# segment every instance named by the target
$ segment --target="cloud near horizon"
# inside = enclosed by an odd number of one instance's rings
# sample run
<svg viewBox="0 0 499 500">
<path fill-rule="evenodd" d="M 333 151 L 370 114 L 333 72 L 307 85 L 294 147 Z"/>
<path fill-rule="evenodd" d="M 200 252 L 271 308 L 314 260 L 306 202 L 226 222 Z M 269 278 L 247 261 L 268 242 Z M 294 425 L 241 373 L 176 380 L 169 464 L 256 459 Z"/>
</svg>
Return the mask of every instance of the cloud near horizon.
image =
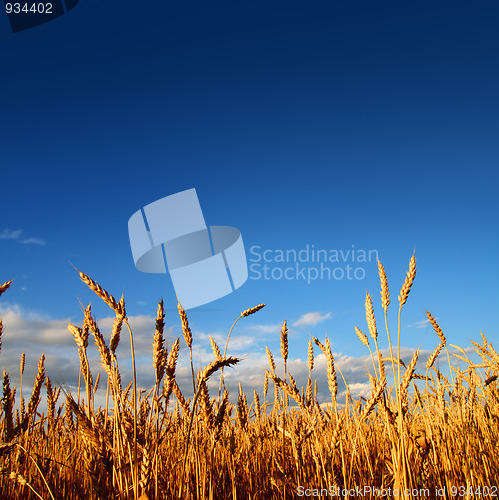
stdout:
<svg viewBox="0 0 499 500">
<path fill-rule="evenodd" d="M 77 347 L 72 336 L 67 329 L 68 319 L 43 317 L 21 309 L 18 305 L 1 304 L 0 313 L 4 327 L 0 356 L 1 367 L 10 375 L 11 385 L 20 385 L 19 362 L 22 351 L 26 353 L 26 366 L 23 378 L 23 394 L 30 394 L 41 354 L 45 352 L 45 371 L 55 384 L 61 384 L 72 391 L 78 387 L 79 365 Z M 236 356 L 241 361 L 232 368 L 224 371 L 225 384 L 234 403 L 237 398 L 239 382 L 249 399 L 255 390 L 262 397 L 265 370 L 269 367 L 263 339 L 253 335 L 236 335 L 230 338 L 228 354 Z M 148 389 L 154 386 L 155 378 L 152 362 L 152 344 L 156 317 L 140 315 L 128 317 L 133 332 L 138 386 Z M 373 372 L 373 362 L 370 355 L 352 356 L 339 352 L 333 352 L 335 363 L 344 375 L 353 398 L 368 397 L 371 389 L 366 372 Z M 176 337 L 182 339 L 176 374 L 179 385 L 187 398 L 192 396 L 192 377 L 189 352 L 183 340 L 180 326 L 173 326 L 165 330 L 165 345 L 169 350 Z M 213 360 L 214 356 L 210 346 L 209 337 L 213 337 L 222 352 L 225 346 L 226 334 L 222 332 L 204 333 L 197 332 L 193 348 L 193 359 L 195 372 Z M 317 380 L 319 403 L 332 401 L 327 382 L 326 361 L 324 354 L 316 349 L 312 377 Z M 129 336 L 124 328 L 116 353 L 124 387 L 132 378 L 132 369 Z M 298 387 L 306 387 L 308 376 L 307 359 L 290 355 L 287 364 L 288 372 L 292 374 Z M 105 377 L 98 352 L 90 335 L 88 350 L 88 357 L 94 380 L 98 372 Z M 105 340 L 109 341 L 114 317 L 107 317 L 97 321 Z M 417 373 L 425 373 L 425 364 L 432 350 L 420 351 Z M 338 372 L 338 401 L 343 402 L 347 388 Z M 208 384 L 211 395 L 218 395 L 219 375 L 215 374 Z M 413 356 L 414 349 L 401 347 L 401 357 L 407 364 Z M 282 377 L 285 369 L 277 350 L 274 354 L 278 375 Z M 386 372 L 390 379 L 391 364 L 386 363 Z M 443 356 L 441 366 L 445 370 L 447 364 Z M 383 356 L 388 356 L 388 349 L 382 349 Z M 468 353 L 475 352 L 471 347 L 464 350 Z M 272 399 L 273 389 L 270 388 L 268 397 Z M 99 391 L 106 391 L 103 383 Z"/>
</svg>

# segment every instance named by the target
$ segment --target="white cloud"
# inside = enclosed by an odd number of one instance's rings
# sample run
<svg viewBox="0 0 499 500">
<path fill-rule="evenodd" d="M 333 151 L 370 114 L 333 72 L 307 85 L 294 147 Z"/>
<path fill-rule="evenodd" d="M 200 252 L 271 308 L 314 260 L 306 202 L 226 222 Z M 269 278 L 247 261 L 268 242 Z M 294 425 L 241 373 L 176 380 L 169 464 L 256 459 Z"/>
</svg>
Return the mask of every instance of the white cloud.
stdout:
<svg viewBox="0 0 499 500">
<path fill-rule="evenodd" d="M 257 332 L 258 333 L 266 334 L 273 333 L 279 333 L 281 330 L 282 326 L 281 322 L 280 324 L 268 325 L 252 325 L 248 328 L 250 329 Z"/>
<path fill-rule="evenodd" d="M 4 229 L 0 234 L 0 239 L 17 239 L 19 238 L 22 231 L 21 229 L 13 231 L 12 231 L 8 229 Z"/>
<path fill-rule="evenodd" d="M 4 326 L 4 331 L 3 336 L 4 346 L 25 346 L 29 348 L 51 345 L 67 345 L 72 342 L 71 337 L 67 329 L 68 320 L 62 319 L 49 319 L 35 313 L 23 310 L 17 305 L 1 304 L 0 311 Z"/>
<path fill-rule="evenodd" d="M 418 329 L 427 327 L 430 323 L 429 319 L 425 319 L 425 320 L 418 321 L 411 325 L 407 325 L 408 328 L 418 328 Z M 439 318 L 434 318 L 437 319 Z"/>
<path fill-rule="evenodd" d="M 0 304 L 0 315 L 3 320 L 4 330 L 0 355 L 0 365 L 9 373 L 12 385 L 19 385 L 19 360 L 22 352 L 26 352 L 26 370 L 23 377 L 23 394 L 30 394 L 40 355 L 45 351 L 46 361 L 46 373 L 56 385 L 60 383 L 74 391 L 78 385 L 79 365 L 77 347 L 72 336 L 67 330 L 68 320 L 81 326 L 81 321 L 61 318 L 48 318 L 22 309 L 16 305 L 8 305 Z M 235 335 L 230 339 L 228 353 L 242 359 L 231 369 L 224 369 L 224 381 L 234 403 L 237 396 L 240 382 L 250 404 L 254 389 L 259 394 L 261 404 L 265 370 L 269 367 L 261 337 L 248 335 Z M 346 388 L 340 373 L 340 369 L 345 378 L 353 398 L 368 397 L 371 390 L 366 371 L 374 373 L 373 362 L 370 355 L 352 356 L 337 351 L 333 355 L 337 369 L 338 391 L 338 404 L 344 404 L 346 393 Z M 129 316 L 129 322 L 133 332 L 138 386 L 148 389 L 154 385 L 155 379 L 152 363 L 152 346 L 155 321 L 153 316 Z M 192 377 L 189 353 L 178 326 L 165 329 L 165 345 L 169 350 L 176 337 L 180 336 L 180 352 L 176 373 L 178 382 L 186 398 L 193 396 Z M 325 355 L 316 347 L 312 379 L 317 381 L 319 402 L 324 403 L 332 401 L 328 387 Z M 119 346 L 116 352 L 124 387 L 132 378 L 132 368 L 128 328 L 123 327 Z M 209 334 L 197 332 L 194 336 L 194 370 L 198 370 L 214 359 L 209 343 Z M 304 359 L 289 357 L 287 364 L 288 372 L 292 374 L 298 388 L 307 387 L 308 369 L 305 349 Z M 100 358 L 91 335 L 87 352 L 94 380 L 100 371 L 102 380 L 99 392 L 104 395 L 106 390 L 105 375 L 101 365 Z M 98 324 L 105 339 L 109 342 L 114 317 L 99 319 Z M 426 361 L 433 351 L 429 349 L 420 351 L 416 372 L 424 375 Z M 213 375 L 208 384 L 211 396 L 218 396 L 220 377 L 218 372 Z M 212 335 L 223 353 L 227 333 L 213 331 Z M 401 347 L 401 357 L 407 365 L 414 354 L 414 348 Z M 275 355 L 277 376 L 284 377 L 284 367 L 282 359 Z M 444 373 L 448 370 L 445 350 L 437 362 Z M 392 375 L 392 365 L 387 361 L 386 370 L 389 383 Z M 465 363 L 451 358 L 453 365 L 465 367 Z M 465 348 L 472 360 L 473 347 Z M 268 398 L 273 399 L 273 388 L 271 383 Z M 389 356 L 389 349 L 382 349 L 383 357 Z M 379 363 L 375 355 L 376 370 Z"/>
<path fill-rule="evenodd" d="M 31 237 L 33 238 L 28 238 L 21 241 L 21 243 L 25 244 L 29 244 L 46 245 L 47 243 L 46 241 L 39 238 Z"/>
<path fill-rule="evenodd" d="M 14 230 L 4 229 L 0 234 L 0 239 L 19 240 L 20 236 L 22 232 L 22 229 Z M 29 237 L 19 241 L 21 242 L 19 243 L 26 244 L 46 245 L 47 243 L 46 241 L 39 238 L 33 237 Z"/>
<path fill-rule="evenodd" d="M 247 335 L 235 335 L 232 333 L 229 341 L 228 350 L 228 354 L 233 355 L 236 353 L 246 353 L 257 344 L 261 345 L 261 339 L 255 336 Z M 208 333 L 197 332 L 196 334 L 197 338 L 203 342 L 211 352 L 209 337 L 211 336 L 218 346 L 223 356 L 227 339 L 227 334 L 217 333 L 206 334 Z"/>
<path fill-rule="evenodd" d="M 321 312 L 310 312 L 301 316 L 293 325 L 295 327 L 299 327 L 314 326 L 321 322 L 322 322 L 332 317 L 331 313 L 322 314 Z"/>
</svg>

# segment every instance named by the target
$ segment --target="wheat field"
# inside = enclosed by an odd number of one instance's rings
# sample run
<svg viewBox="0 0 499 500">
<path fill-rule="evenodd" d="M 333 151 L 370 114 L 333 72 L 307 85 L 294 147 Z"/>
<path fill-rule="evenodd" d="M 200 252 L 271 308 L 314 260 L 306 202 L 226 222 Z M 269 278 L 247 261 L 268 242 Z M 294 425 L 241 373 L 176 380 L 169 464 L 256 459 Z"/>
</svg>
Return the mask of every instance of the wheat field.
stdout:
<svg viewBox="0 0 499 500">
<path fill-rule="evenodd" d="M 193 334 L 185 310 L 178 304 L 182 334 L 168 350 L 164 339 L 165 317 L 162 300 L 158 305 L 155 329 L 151 334 L 156 384 L 144 393 L 137 386 L 132 332 L 122 297 L 119 301 L 84 273 L 78 270 L 81 280 L 114 311 L 115 317 L 108 343 L 93 316 L 90 305 L 84 309 L 82 326 L 68 324 L 68 334 L 74 338 L 80 361 L 78 390 L 71 393 L 64 387 L 56 387 L 45 372 L 43 353 L 29 399 L 18 395 L 4 370 L 0 454 L 0 499 L 216 499 L 355 498 L 477 498 L 498 496 L 499 393 L 497 386 L 499 355 L 485 336 L 472 344 L 482 362 L 473 362 L 462 348 L 449 343 L 430 311 L 426 314 L 435 332 L 435 350 L 425 364 L 418 363 L 419 349 L 407 364 L 401 360 L 401 315 L 417 273 L 414 254 L 395 306 L 398 317 L 398 332 L 389 332 L 387 316 L 391 300 L 385 270 L 378 261 L 384 326 L 379 333 L 371 295 L 365 294 L 366 334 L 357 325 L 351 329 L 369 352 L 372 363 L 367 377 L 371 386 L 370 398 L 353 399 L 346 384 L 346 397 L 338 399 L 338 377 L 343 376 L 332 354 L 330 339 L 312 338 L 306 347 L 309 372 L 307 385 L 299 388 L 288 368 L 288 329 L 285 321 L 282 326 L 280 356 L 284 369 L 278 371 L 274 354 L 266 347 L 268 361 L 262 393 L 245 394 L 241 386 L 231 403 L 224 379 L 224 370 L 241 362 L 227 353 L 231 330 L 240 319 L 258 312 L 264 304 L 243 311 L 231 327 L 223 352 L 211 337 L 213 359 L 196 371 L 192 361 Z M 116 351 L 121 335 L 130 335 L 133 379 L 125 388 L 122 384 Z M 325 357 L 330 404 L 319 404 L 313 366 L 318 353 Z M 175 374 L 182 341 L 189 349 L 192 386 L 188 393 L 180 388 Z M 102 361 L 102 373 L 91 373 L 87 353 L 92 338 Z M 390 356 L 383 356 L 377 340 L 379 335 L 387 336 Z M 434 366 L 439 354 L 446 360 L 447 376 Z M 95 394 L 103 394 L 106 405 L 95 407 Z M 14 283 L 9 280 L 0 286 L 0 296 Z M 46 398 L 46 413 L 38 411 L 42 398 Z M 20 361 L 21 387 L 25 361 L 24 353 Z M 0 336 L 4 328 L 0 319 Z"/>
</svg>

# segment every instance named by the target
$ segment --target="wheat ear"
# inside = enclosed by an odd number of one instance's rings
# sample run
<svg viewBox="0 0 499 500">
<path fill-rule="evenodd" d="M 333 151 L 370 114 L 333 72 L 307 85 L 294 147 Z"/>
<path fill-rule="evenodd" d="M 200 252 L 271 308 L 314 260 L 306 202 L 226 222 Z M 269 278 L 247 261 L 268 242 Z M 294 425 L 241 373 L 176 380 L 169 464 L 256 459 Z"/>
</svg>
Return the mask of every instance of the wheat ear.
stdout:
<svg viewBox="0 0 499 500">
<path fill-rule="evenodd" d="M 6 282 L 1 285 L 0 286 L 0 296 L 10 287 L 14 280 L 11 280 Z"/>
<path fill-rule="evenodd" d="M 254 314 L 266 306 L 262 303 L 255 306 L 247 309 L 241 312 L 238 318 L 234 322 L 229 330 L 225 345 L 223 357 L 225 358 L 227 354 L 227 350 L 232 330 L 240 319 Z M 218 403 L 220 404 L 221 393 L 222 391 L 222 386 L 225 388 L 223 377 L 223 369 L 222 367 L 220 377 L 219 392 Z"/>
</svg>

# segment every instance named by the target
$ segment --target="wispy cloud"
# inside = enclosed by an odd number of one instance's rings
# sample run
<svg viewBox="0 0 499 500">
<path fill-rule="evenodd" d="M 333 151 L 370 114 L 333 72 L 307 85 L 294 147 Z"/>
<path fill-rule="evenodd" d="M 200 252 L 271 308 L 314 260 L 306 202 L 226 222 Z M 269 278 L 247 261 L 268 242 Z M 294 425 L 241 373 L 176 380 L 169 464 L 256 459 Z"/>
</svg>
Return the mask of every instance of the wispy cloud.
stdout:
<svg viewBox="0 0 499 500">
<path fill-rule="evenodd" d="M 297 327 L 315 326 L 319 323 L 331 318 L 333 314 L 329 313 L 322 314 L 321 312 L 310 312 L 301 316 L 292 326 Z"/>
<path fill-rule="evenodd" d="M 252 325 L 248 328 L 258 333 L 266 334 L 280 332 L 282 327 L 282 324 L 275 324 L 271 325 Z"/>
<path fill-rule="evenodd" d="M 14 240 L 19 238 L 21 234 L 22 230 L 23 229 L 17 229 L 19 230 L 12 231 L 8 229 L 4 229 L 0 234 L 0 239 L 10 239 Z"/>
<path fill-rule="evenodd" d="M 47 244 L 47 242 L 41 238 L 31 237 L 20 240 L 21 232 L 22 234 L 22 229 L 14 230 L 4 229 L 0 234 L 0 239 L 11 240 L 19 240 L 20 243 L 25 244 L 31 244 L 42 245 L 42 246 Z"/>
<path fill-rule="evenodd" d="M 429 319 L 425 319 L 425 320 L 418 321 L 413 324 L 409 325 L 406 326 L 409 328 L 416 328 L 421 329 L 419 328 L 424 328 L 429 325 L 430 325 L 430 323 Z M 434 318 L 437 319 L 439 318 Z"/>
<path fill-rule="evenodd" d="M 28 238 L 21 241 L 21 243 L 26 244 L 33 244 L 42 245 L 42 246 L 47 244 L 46 241 L 39 238 L 31 237 L 33 238 Z"/>
</svg>

